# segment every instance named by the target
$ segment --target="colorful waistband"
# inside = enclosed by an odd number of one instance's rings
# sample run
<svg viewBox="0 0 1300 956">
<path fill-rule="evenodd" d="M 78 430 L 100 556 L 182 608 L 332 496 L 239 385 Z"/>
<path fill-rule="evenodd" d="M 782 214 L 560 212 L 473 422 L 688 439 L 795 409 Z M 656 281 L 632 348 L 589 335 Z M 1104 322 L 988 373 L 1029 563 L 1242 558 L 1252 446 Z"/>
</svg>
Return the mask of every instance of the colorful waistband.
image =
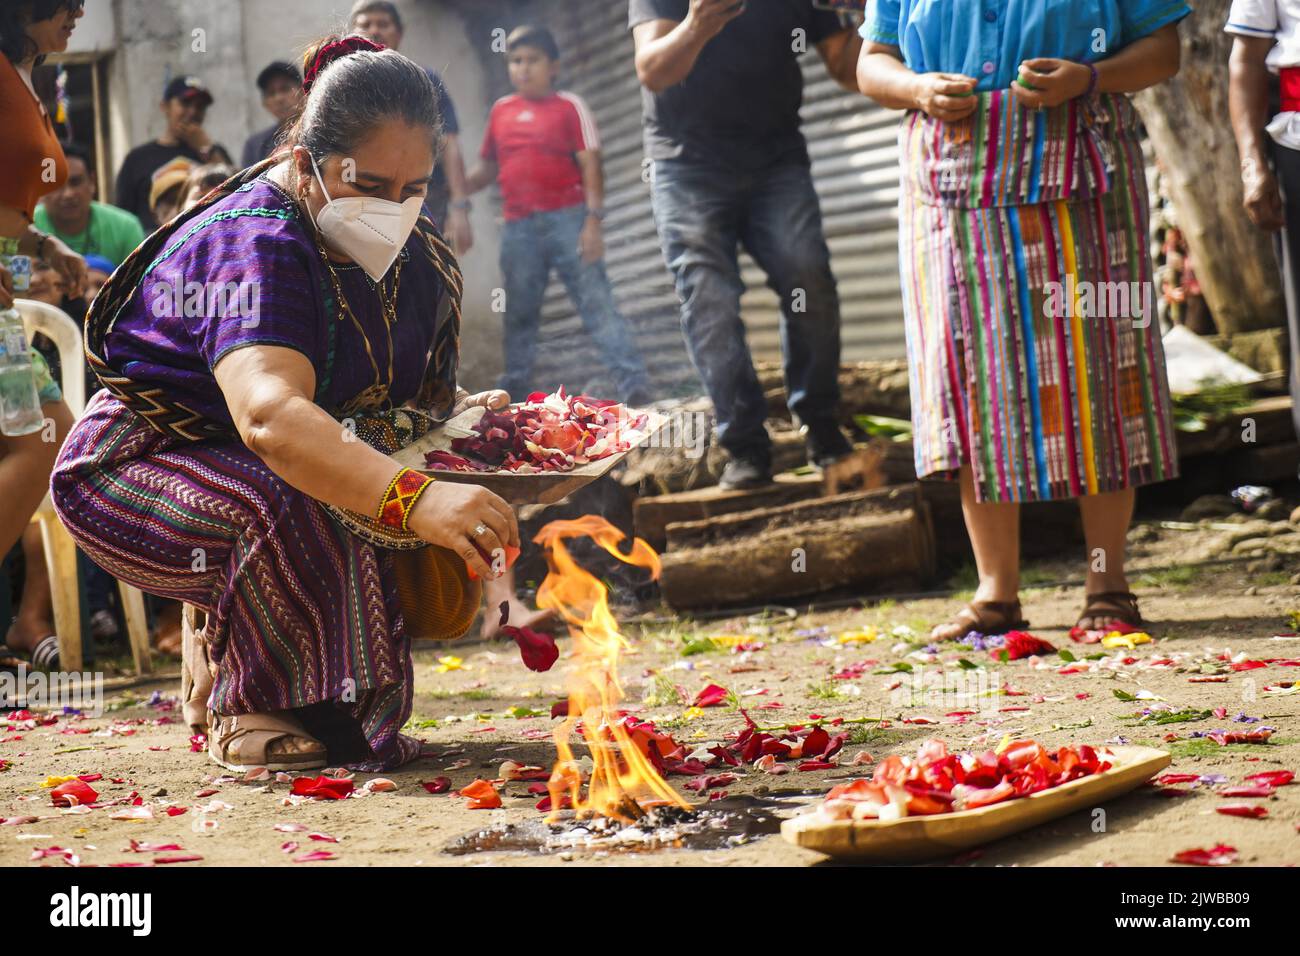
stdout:
<svg viewBox="0 0 1300 956">
<path fill-rule="evenodd" d="M 1045 202 L 1083 200 L 1109 192 L 1115 142 L 1121 138 L 1138 136 L 1138 117 L 1127 97 L 1103 94 L 1040 110 L 1024 107 L 1009 89 L 979 94 L 979 107 L 969 120 L 948 124 L 916 111 L 905 118 L 900 133 L 900 153 L 903 164 L 903 185 L 915 199 L 927 204 L 962 208 L 982 208 L 1027 205 Z"/>
</svg>

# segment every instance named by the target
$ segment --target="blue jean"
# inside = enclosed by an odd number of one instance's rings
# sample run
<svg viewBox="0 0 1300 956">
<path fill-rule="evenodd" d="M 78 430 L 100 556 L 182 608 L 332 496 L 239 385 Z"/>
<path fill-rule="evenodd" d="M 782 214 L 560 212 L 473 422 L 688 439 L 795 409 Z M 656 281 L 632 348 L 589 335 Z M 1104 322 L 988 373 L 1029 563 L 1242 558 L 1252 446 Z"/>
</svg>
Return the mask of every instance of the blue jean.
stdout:
<svg viewBox="0 0 1300 956">
<path fill-rule="evenodd" d="M 738 264 L 738 248 L 741 244 L 768 276 L 769 284 L 783 302 L 780 329 L 789 409 L 800 424 L 807 425 L 813 438 L 830 447 L 843 440 L 836 425 L 840 355 L 840 305 L 810 169 L 804 164 L 786 163 L 748 174 L 682 159 L 655 161 L 652 204 L 665 260 L 674 278 L 681 305 L 681 321 L 689 353 L 714 405 L 719 443 L 735 457 L 764 458 L 770 456 L 771 440 L 764 427 L 768 406 L 754 368 L 741 317 L 740 298 L 745 290 Z"/>
<path fill-rule="evenodd" d="M 600 350 L 623 399 L 647 388 L 647 370 L 629 325 L 617 307 L 603 261 L 584 263 L 578 251 L 579 238 L 587 215 L 586 206 L 576 206 L 505 222 L 499 263 L 505 278 L 506 304 L 504 345 L 506 370 L 498 386 L 510 392 L 514 400 L 522 400 L 533 388 L 533 373 L 543 299 L 552 269 L 558 273 L 592 340 Z"/>
</svg>

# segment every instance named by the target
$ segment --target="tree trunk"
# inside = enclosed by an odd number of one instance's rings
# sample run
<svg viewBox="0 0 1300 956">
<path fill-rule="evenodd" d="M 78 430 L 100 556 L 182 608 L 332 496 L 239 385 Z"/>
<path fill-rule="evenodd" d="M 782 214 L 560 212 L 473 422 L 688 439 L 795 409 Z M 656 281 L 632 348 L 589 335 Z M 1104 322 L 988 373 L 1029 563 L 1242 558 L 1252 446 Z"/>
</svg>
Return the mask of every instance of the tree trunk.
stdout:
<svg viewBox="0 0 1300 956">
<path fill-rule="evenodd" d="M 1231 0 L 1191 0 L 1195 12 L 1180 25 L 1183 55 L 1181 72 L 1175 79 L 1139 94 L 1135 100 L 1169 181 L 1171 195 L 1206 299 L 1221 332 L 1231 334 L 1278 326 L 1283 323 L 1284 307 L 1278 271 L 1270 237 L 1253 226 L 1243 210 L 1239 157 L 1231 127 L 1228 100 L 1229 75 L 1228 64 L 1233 38 L 1224 32 Z"/>
</svg>

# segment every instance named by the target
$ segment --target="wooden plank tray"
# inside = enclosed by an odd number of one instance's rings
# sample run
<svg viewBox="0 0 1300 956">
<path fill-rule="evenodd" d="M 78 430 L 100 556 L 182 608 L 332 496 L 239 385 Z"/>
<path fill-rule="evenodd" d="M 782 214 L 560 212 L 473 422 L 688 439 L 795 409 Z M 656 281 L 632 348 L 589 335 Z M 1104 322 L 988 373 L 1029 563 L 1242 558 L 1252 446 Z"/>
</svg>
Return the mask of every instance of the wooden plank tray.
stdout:
<svg viewBox="0 0 1300 956">
<path fill-rule="evenodd" d="M 1167 751 L 1144 747 L 1118 746 L 1110 747 L 1112 767 L 1103 773 L 1081 778 L 1039 793 L 977 809 L 883 821 L 822 821 L 810 813 L 783 821 L 780 833 L 788 842 L 846 861 L 877 863 L 905 863 L 933 859 L 982 845 L 1118 796 L 1139 786 L 1168 766 L 1172 758 Z"/>
<path fill-rule="evenodd" d="M 445 470 L 429 470 L 425 465 L 425 454 L 435 450 L 451 450 L 450 437 L 441 427 L 390 457 L 399 464 L 446 481 L 477 484 L 495 493 L 512 505 L 539 504 L 553 504 L 606 474 L 624 459 L 630 451 L 613 455 L 567 471 L 556 471 L 522 474 L 507 471 L 461 472 Z M 632 448 L 646 443 L 669 422 L 667 416 L 645 409 L 649 421 Z M 482 409 L 472 409 L 449 421 L 445 427 L 474 423 L 482 414 Z"/>
</svg>

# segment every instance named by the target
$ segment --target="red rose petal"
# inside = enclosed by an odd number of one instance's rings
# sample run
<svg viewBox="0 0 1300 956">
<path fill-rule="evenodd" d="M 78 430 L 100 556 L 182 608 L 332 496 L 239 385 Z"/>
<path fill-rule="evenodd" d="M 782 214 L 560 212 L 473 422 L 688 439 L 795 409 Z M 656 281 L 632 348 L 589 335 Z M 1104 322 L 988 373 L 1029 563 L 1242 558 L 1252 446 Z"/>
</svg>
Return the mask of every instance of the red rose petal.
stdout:
<svg viewBox="0 0 1300 956">
<path fill-rule="evenodd" d="M 51 798 L 54 806 L 67 807 L 92 804 L 98 800 L 99 794 L 87 784 L 79 780 L 72 780 L 58 785 L 51 790 Z"/>
<path fill-rule="evenodd" d="M 537 672 L 549 671 L 558 658 L 559 652 L 554 636 L 527 628 L 521 628 L 507 625 L 501 628 L 503 634 L 512 638 L 516 641 L 523 661 L 528 669 Z"/>
<path fill-rule="evenodd" d="M 693 702 L 693 706 L 704 708 L 723 705 L 728 696 L 728 690 L 716 684 L 710 684 L 699 692 Z"/>
<path fill-rule="evenodd" d="M 303 776 L 294 779 L 291 794 L 314 798 L 336 800 L 346 798 L 354 789 L 353 782 L 349 779 L 342 779 L 323 776 L 312 778 Z"/>
<path fill-rule="evenodd" d="M 1293 772 L 1285 770 L 1269 771 L 1252 774 L 1245 777 L 1246 780 L 1254 781 L 1259 784 L 1274 787 L 1279 787 L 1291 784 L 1295 777 Z"/>
<path fill-rule="evenodd" d="M 1233 847 L 1222 844 L 1218 844 L 1208 850 L 1200 848 L 1185 850 L 1178 853 L 1172 858 L 1172 862 L 1191 865 L 1210 866 L 1229 865 L 1236 862 L 1238 858 L 1237 850 Z"/>
<path fill-rule="evenodd" d="M 448 792 L 451 788 L 451 782 L 449 778 L 445 776 L 440 776 L 431 781 L 422 781 L 421 784 L 430 794 L 439 794 Z"/>
</svg>

